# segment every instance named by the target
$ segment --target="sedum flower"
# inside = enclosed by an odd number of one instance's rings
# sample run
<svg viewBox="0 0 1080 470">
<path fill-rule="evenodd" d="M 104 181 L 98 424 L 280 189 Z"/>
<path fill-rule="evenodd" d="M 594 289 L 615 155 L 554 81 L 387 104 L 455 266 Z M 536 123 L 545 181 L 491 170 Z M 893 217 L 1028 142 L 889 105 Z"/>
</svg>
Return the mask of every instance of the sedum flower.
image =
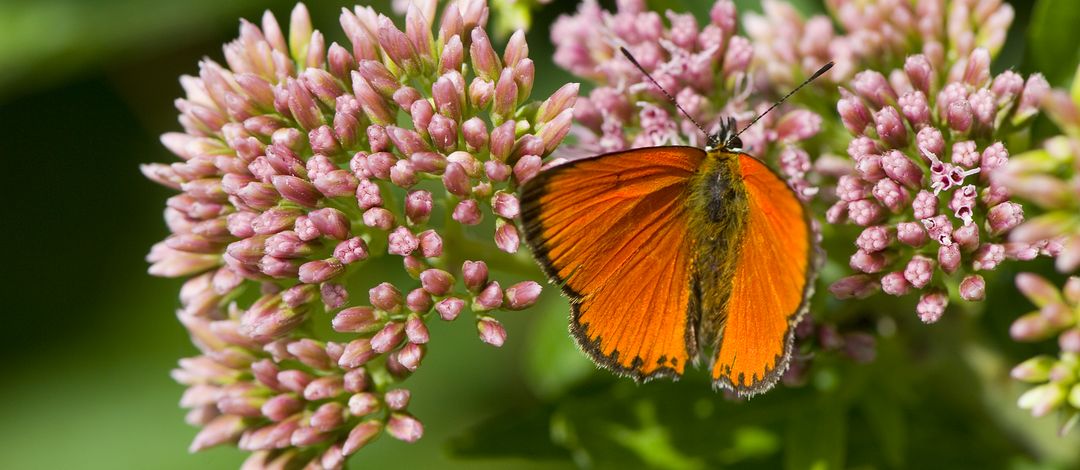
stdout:
<svg viewBox="0 0 1080 470">
<path fill-rule="evenodd" d="M 1071 276 L 1060 290 L 1044 278 L 1032 273 L 1020 273 L 1015 280 L 1018 288 L 1038 309 L 1021 316 L 1012 323 L 1009 334 L 1016 340 L 1028 342 L 1045 340 L 1056 337 L 1060 351 L 1058 357 L 1040 355 L 1027 360 L 1012 369 L 1011 374 L 1014 379 L 1036 385 L 1018 398 L 1018 406 L 1029 411 L 1037 418 L 1059 409 L 1065 418 L 1060 434 L 1066 434 L 1078 421 L 1075 417 L 1080 410 L 1080 359 L 1080 277 Z"/>
<path fill-rule="evenodd" d="M 1017 243 L 1030 243 L 1037 240 L 1052 240 L 1061 250 L 1055 261 L 1058 270 L 1067 274 L 1080 269 L 1080 67 L 1071 92 L 1053 89 L 1043 101 L 1043 107 L 1049 116 L 1065 134 L 1053 137 L 1044 142 L 1042 148 L 1023 153 L 1014 157 L 1004 169 L 994 176 L 1013 193 L 1038 207 L 1043 212 L 1012 232 L 1011 239 Z"/>
<path fill-rule="evenodd" d="M 472 254 L 518 251 L 516 187 L 536 174 L 542 161 L 568 133 L 577 87 L 569 85 L 545 101 L 530 101 L 535 72 L 522 32 L 515 33 L 499 55 L 484 30 L 489 10 L 482 0 L 449 2 L 436 23 L 434 0 L 410 4 L 402 29 L 367 6 L 341 12 L 340 23 L 350 44 L 326 44 L 301 4 L 293 10 L 287 35 L 269 12 L 259 26 L 242 20 L 239 39 L 224 46 L 226 66 L 204 59 L 198 77 L 181 77 L 187 96 L 177 101 L 183 132 L 165 134 L 161 142 L 182 161 L 143 166 L 146 177 L 181 192 L 168 200 L 165 217 L 172 234 L 150 251 L 151 274 L 191 278 L 183 285 L 178 316 L 203 354 L 183 360 L 173 377 L 189 387 L 181 404 L 190 409 L 189 421 L 203 428 L 192 445 L 193 451 L 228 442 L 252 452 L 253 465 L 317 464 L 331 469 L 383 432 L 410 443 L 422 435 L 423 425 L 408 413 L 409 391 L 398 385 L 423 363 L 429 338 L 426 322 L 435 317 L 452 321 L 467 309 L 474 312 L 480 340 L 499 346 L 506 337 L 496 312 L 529 308 L 540 294 L 540 284 L 530 281 L 504 286 L 489 277 L 485 260 L 462 261 L 463 246 Z M 374 258 L 398 259 L 406 280 L 368 285 Z M 314 322 L 329 318 L 344 341 L 328 341 L 314 336 Z M 470 231 L 491 230 L 483 241 L 466 238 L 466 225 Z"/>
<path fill-rule="evenodd" d="M 646 8 L 645 2 L 638 0 L 619 1 L 614 12 L 604 11 L 595 0 L 585 0 L 574 15 L 560 17 L 551 28 L 551 38 L 556 48 L 554 59 L 557 65 L 596 85 L 587 97 L 580 98 L 575 106 L 576 153 L 591 154 L 658 145 L 683 145 L 704 146 L 705 140 L 700 130 L 671 104 L 669 99 L 620 53 L 619 48 L 624 46 L 690 116 L 712 134 L 718 131 L 722 121 L 731 116 L 742 127 L 767 108 L 776 98 L 760 95 L 750 65 L 755 51 L 747 37 L 736 34 L 737 20 L 735 5 L 731 0 L 716 0 L 709 13 L 709 21 L 701 26 L 692 14 L 667 11 L 662 15 Z M 800 195 L 808 199 L 817 192 L 806 178 L 810 165 L 810 155 L 798 145 L 819 132 L 822 124 L 820 116 L 804 109 L 786 105 L 781 111 L 769 114 L 741 136 L 744 150 L 761 158 L 773 158 Z"/>
<path fill-rule="evenodd" d="M 922 53 L 938 68 L 967 56 L 976 48 L 986 49 L 993 56 L 1000 51 L 1014 16 L 1012 6 L 999 0 L 984 1 L 968 0 L 921 0 L 913 3 L 885 0 L 826 0 L 828 15 L 820 14 L 805 18 L 787 2 L 767 0 L 763 3 L 764 15 L 748 14 L 745 19 L 747 31 L 755 46 L 755 60 L 765 71 L 771 83 L 782 88 L 794 86 L 811 74 L 825 61 L 832 60 L 838 64 L 825 80 L 840 83 L 849 80 L 856 71 L 865 68 L 887 70 L 900 67 L 907 56 Z M 840 33 L 834 32 L 833 23 L 840 27 Z"/>
<path fill-rule="evenodd" d="M 848 146 L 854 170 L 838 178 L 835 190 L 837 200 L 825 216 L 830 223 L 849 223 L 863 227 L 849 265 L 857 274 L 834 283 L 830 290 L 839 297 L 867 296 L 879 289 L 889 295 L 919 294 L 917 313 L 928 324 L 940 318 L 952 296 L 968 301 L 980 301 L 986 292 L 982 272 L 993 270 L 1006 259 L 1029 259 L 1055 250 L 1045 242 L 1027 243 L 1010 242 L 1007 234 L 1024 220 L 1024 210 L 990 174 L 1009 162 L 1009 151 L 1003 143 L 1009 135 L 1029 125 L 1048 84 L 1037 73 L 1026 80 L 1011 71 L 991 76 L 989 51 L 979 48 L 941 70 L 922 54 L 908 57 L 902 70 L 893 71 L 889 77 L 872 70 L 859 72 L 842 92 L 837 107 L 844 125 L 855 137 Z"/>
</svg>

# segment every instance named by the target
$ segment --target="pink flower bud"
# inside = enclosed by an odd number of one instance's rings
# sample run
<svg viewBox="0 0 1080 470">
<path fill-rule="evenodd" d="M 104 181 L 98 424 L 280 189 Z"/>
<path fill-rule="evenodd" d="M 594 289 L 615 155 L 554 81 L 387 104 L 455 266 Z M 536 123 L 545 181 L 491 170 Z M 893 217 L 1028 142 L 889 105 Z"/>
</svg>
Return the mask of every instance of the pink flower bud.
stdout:
<svg viewBox="0 0 1080 470">
<path fill-rule="evenodd" d="M 515 178 L 519 184 L 523 184 L 538 174 L 542 165 L 542 158 L 536 155 L 524 155 L 515 164 L 513 168 L 513 173 Z"/>
<path fill-rule="evenodd" d="M 365 391 L 371 386 L 371 380 L 366 370 L 366 369 L 361 368 L 346 371 L 343 377 L 344 388 L 348 392 L 353 393 L 357 393 Z"/>
<path fill-rule="evenodd" d="M 300 282 L 312 284 L 324 282 L 331 279 L 344 272 L 344 266 L 340 261 L 335 258 L 327 258 L 329 259 L 307 262 L 300 266 L 298 274 Z"/>
<path fill-rule="evenodd" d="M 980 301 L 984 299 L 985 295 L 985 281 L 981 275 L 968 275 L 960 282 L 959 290 L 961 298 L 968 301 Z"/>
<path fill-rule="evenodd" d="M 459 315 L 464 306 L 464 300 L 452 297 L 448 297 L 438 302 L 435 306 L 436 311 L 440 314 L 440 318 L 446 321 L 452 321 Z"/>
<path fill-rule="evenodd" d="M 408 405 L 411 395 L 410 391 L 407 389 L 396 389 L 385 392 L 384 401 L 391 410 L 399 411 L 405 409 Z"/>
<path fill-rule="evenodd" d="M 410 311 L 420 313 L 428 311 L 432 307 L 433 301 L 430 294 L 425 291 L 420 287 L 409 292 L 406 298 L 406 306 Z"/>
<path fill-rule="evenodd" d="M 1022 316 L 1017 319 L 1011 324 L 1009 332 L 1011 337 L 1016 341 L 1025 342 L 1039 341 L 1045 339 L 1051 335 L 1053 330 L 1048 321 L 1038 312 L 1033 312 Z"/>
<path fill-rule="evenodd" d="M 377 184 L 365 178 L 358 181 L 355 193 L 359 208 L 365 210 L 374 207 L 382 206 L 383 202 L 379 188 Z"/>
<path fill-rule="evenodd" d="M 384 282 L 374 287 L 369 290 L 369 300 L 372 305 L 377 308 L 389 312 L 396 312 L 400 309 L 403 300 L 401 292 L 393 285 L 387 282 Z"/>
<path fill-rule="evenodd" d="M 351 430 L 341 449 L 342 456 L 348 456 L 353 454 L 372 440 L 381 432 L 382 426 L 380 422 L 375 420 L 368 420 L 361 423 Z"/>
<path fill-rule="evenodd" d="M 382 354 L 390 351 L 400 344 L 404 339 L 404 324 L 399 322 L 388 322 L 384 327 L 371 338 L 370 343 L 372 350 L 377 353 Z"/>
<path fill-rule="evenodd" d="M 423 190 L 417 190 L 409 193 L 406 199 L 405 210 L 406 215 L 411 224 L 416 224 L 423 223 L 427 221 L 433 206 L 433 200 L 430 192 Z"/>
<path fill-rule="evenodd" d="M 482 215 L 477 201 L 473 199 L 466 199 L 459 202 L 455 207 L 452 214 L 452 218 L 463 225 L 476 225 L 480 223 L 482 219 Z"/>
<path fill-rule="evenodd" d="M 310 424 L 312 428 L 322 432 L 329 432 L 344 424 L 344 412 L 345 408 L 341 403 L 335 402 L 328 402 L 318 407 L 310 417 Z"/>
<path fill-rule="evenodd" d="M 342 211 L 332 208 L 324 208 L 310 212 L 307 216 L 314 226 L 324 235 L 339 240 L 343 240 L 349 237 L 349 229 L 350 223 L 348 218 Z"/>
<path fill-rule="evenodd" d="M 430 337 L 428 331 L 428 327 L 419 316 L 420 315 L 409 315 L 409 319 L 405 321 L 405 335 L 408 337 L 409 343 L 415 343 L 419 345 L 427 344 Z M 431 304 L 429 298 L 429 309 Z"/>
<path fill-rule="evenodd" d="M 877 132 L 883 141 L 887 143 L 890 147 L 898 149 L 908 146 L 908 135 L 904 123 L 900 114 L 896 109 L 891 106 L 886 106 L 876 113 L 874 117 Z"/>
<path fill-rule="evenodd" d="M 882 226 L 873 226 L 865 229 L 858 237 L 855 244 L 863 251 L 869 253 L 873 253 L 881 251 L 887 248 L 892 241 L 892 236 L 886 228 Z"/>
<path fill-rule="evenodd" d="M 515 142 L 515 129 L 516 123 L 513 121 L 506 121 L 492 130 L 490 141 L 490 152 L 493 159 L 498 161 L 505 162 L 510 155 Z"/>
<path fill-rule="evenodd" d="M 421 233 L 418 237 L 420 245 L 420 249 L 422 254 L 425 258 L 429 258 L 441 256 L 443 247 L 443 243 L 441 237 L 433 230 L 428 230 Z"/>
<path fill-rule="evenodd" d="M 964 225 L 953 231 L 952 239 L 963 251 L 968 252 L 975 250 L 979 245 L 979 228 L 974 224 Z"/>
<path fill-rule="evenodd" d="M 945 273 L 950 274 L 956 271 L 960 264 L 961 260 L 961 255 L 959 245 L 955 244 L 943 245 L 939 247 L 938 254 L 938 263 L 940 267 Z"/>
<path fill-rule="evenodd" d="M 982 270 L 993 270 L 1004 260 L 1005 254 L 1004 246 L 997 244 L 984 244 L 977 249 L 974 254 L 972 264 L 972 268 L 977 271 Z"/>
<path fill-rule="evenodd" d="M 529 307 L 535 303 L 542 291 L 541 285 L 533 281 L 526 281 L 514 285 L 506 289 L 505 293 L 508 310 L 521 310 Z"/>
<path fill-rule="evenodd" d="M 921 289 L 929 283 L 933 275 L 934 269 L 934 262 L 930 259 L 916 254 L 908 263 L 905 268 L 903 275 L 908 282 L 917 289 Z"/>
<path fill-rule="evenodd" d="M 322 296 L 324 305 L 327 311 L 335 310 L 343 306 L 348 301 L 348 292 L 343 285 L 335 283 L 323 283 L 320 287 L 320 292 Z"/>
<path fill-rule="evenodd" d="M 881 253 L 869 253 L 859 248 L 850 258 L 850 267 L 857 271 L 865 273 L 876 273 L 881 271 L 887 265 L 888 261 L 887 257 Z"/>
<path fill-rule="evenodd" d="M 437 269 L 428 269 L 420 274 L 420 278 L 421 284 L 424 290 L 435 296 L 442 296 L 448 294 L 453 287 L 454 281 L 453 275 L 445 271 Z"/>
<path fill-rule="evenodd" d="M 946 294 L 938 291 L 933 291 L 922 295 L 916 307 L 916 311 L 920 319 L 925 323 L 929 324 L 937 322 L 943 314 L 948 304 L 948 298 Z"/>
<path fill-rule="evenodd" d="M 362 238 L 358 237 L 354 237 L 341 242 L 334 248 L 333 256 L 339 260 L 344 264 L 349 264 L 367 259 L 368 255 L 368 247 Z"/>
<path fill-rule="evenodd" d="M 483 261 L 464 261 L 462 268 L 462 275 L 466 288 L 475 293 L 480 291 L 487 284 L 488 276 L 488 269 L 486 265 Z"/>
<path fill-rule="evenodd" d="M 388 253 L 393 255 L 406 256 L 417 250 L 420 245 L 420 240 L 414 235 L 405 226 L 398 226 L 389 234 L 388 241 Z"/>
<path fill-rule="evenodd" d="M 373 309 L 369 307 L 351 307 L 338 312 L 332 321 L 332 326 L 334 330 L 339 332 L 364 333 L 372 331 L 382 326 L 382 321 Z"/>
<path fill-rule="evenodd" d="M 520 245 L 520 237 L 516 227 L 512 222 L 508 222 L 504 219 L 498 219 L 496 222 L 495 241 L 496 245 L 499 249 L 508 253 L 516 253 Z"/>
<path fill-rule="evenodd" d="M 398 364 L 399 364 L 410 373 L 415 371 L 419 366 L 426 352 L 425 347 L 422 345 L 414 343 L 407 343 L 404 347 L 395 354 Z"/>
<path fill-rule="evenodd" d="M 477 152 L 481 151 L 487 147 L 488 139 L 488 134 L 487 127 L 484 121 L 476 116 L 466 121 L 462 124 L 462 132 L 467 146 L 467 150 L 471 152 Z"/>
<path fill-rule="evenodd" d="M 346 369 L 355 369 L 360 367 L 375 357 L 376 353 L 372 349 L 369 339 L 365 338 L 359 338 L 348 343 L 338 361 L 339 366 Z"/>
<path fill-rule="evenodd" d="M 421 422 L 415 418 L 406 414 L 400 413 L 392 413 L 386 427 L 386 431 L 395 438 L 404 442 L 411 443 L 415 442 L 420 439 L 423 434 L 423 427 Z M 473 30 L 480 31 L 480 27 Z"/>
<path fill-rule="evenodd" d="M 489 344 L 496 347 L 500 347 L 504 344 L 506 337 L 506 332 L 502 325 L 496 320 L 490 317 L 480 317 L 477 323 L 477 328 L 480 339 L 485 343 Z"/>
<path fill-rule="evenodd" d="M 858 274 L 841 278 L 829 286 L 829 291 L 838 299 L 865 298 L 876 292 L 877 287 L 872 277 L 864 274 Z"/>
<path fill-rule="evenodd" d="M 313 401 L 325 400 L 333 397 L 343 392 L 343 386 L 342 377 L 335 375 L 318 378 L 310 382 L 304 389 L 303 395 L 306 400 Z"/>
<path fill-rule="evenodd" d="M 1011 202 L 1004 202 L 989 209 L 987 216 L 987 228 L 992 236 L 998 236 L 1014 228 L 1024 221 L 1024 217 L 1023 208 L 1019 204 Z"/>
<path fill-rule="evenodd" d="M 473 311 L 481 312 L 496 309 L 502 306 L 502 301 L 503 297 L 501 287 L 497 281 L 492 281 L 485 286 L 474 299 L 472 307 Z"/>
<path fill-rule="evenodd" d="M 923 190 L 916 194 L 915 198 L 912 203 L 913 214 L 915 218 L 920 220 L 930 218 L 937 215 L 938 205 L 938 199 L 933 193 Z"/>
<path fill-rule="evenodd" d="M 443 183 L 449 193 L 462 197 L 467 197 L 470 193 L 470 182 L 469 177 L 464 168 L 459 164 L 455 162 L 451 162 L 447 166 L 443 174 Z"/>
</svg>

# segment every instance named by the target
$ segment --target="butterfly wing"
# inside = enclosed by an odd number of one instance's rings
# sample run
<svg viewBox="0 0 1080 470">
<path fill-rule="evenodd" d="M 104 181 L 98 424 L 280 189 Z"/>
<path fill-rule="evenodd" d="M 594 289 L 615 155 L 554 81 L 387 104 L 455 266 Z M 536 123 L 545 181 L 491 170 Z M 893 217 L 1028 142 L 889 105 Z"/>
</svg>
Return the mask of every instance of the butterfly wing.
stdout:
<svg viewBox="0 0 1080 470">
<path fill-rule="evenodd" d="M 746 192 L 748 210 L 733 276 L 720 347 L 713 365 L 712 376 L 718 386 L 734 390 L 741 395 L 751 395 L 768 390 L 786 369 L 791 350 L 794 326 L 805 309 L 812 286 L 814 248 L 808 216 L 802 203 L 780 177 L 758 160 L 745 154 L 739 154 L 739 165 Z"/>
<path fill-rule="evenodd" d="M 581 347 L 600 365 L 643 381 L 661 375 L 680 376 L 695 347 L 692 323 L 688 319 L 692 257 L 688 240 L 686 199 L 689 180 L 707 154 L 694 147 L 655 147 L 612 153 L 562 164 L 540 174 L 523 187 L 522 201 L 526 240 L 550 278 L 560 285 L 572 304 L 571 330 Z"/>
</svg>

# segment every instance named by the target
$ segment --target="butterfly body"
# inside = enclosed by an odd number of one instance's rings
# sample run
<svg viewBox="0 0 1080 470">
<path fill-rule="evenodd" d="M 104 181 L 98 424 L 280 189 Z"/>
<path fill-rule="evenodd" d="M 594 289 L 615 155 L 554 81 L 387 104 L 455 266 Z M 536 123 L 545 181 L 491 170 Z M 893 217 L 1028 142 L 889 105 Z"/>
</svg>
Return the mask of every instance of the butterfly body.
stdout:
<svg viewBox="0 0 1080 470">
<path fill-rule="evenodd" d="M 527 183 L 522 190 L 522 211 L 526 239 L 550 279 L 561 286 L 573 306 L 570 329 L 581 348 L 602 366 L 641 381 L 663 376 L 681 377 L 686 364 L 709 355 L 715 386 L 731 389 L 744 396 L 767 390 L 781 375 L 790 354 L 793 326 L 804 308 L 813 275 L 811 231 L 804 207 L 781 179 L 753 156 L 724 149 L 707 152 L 694 147 L 654 147 L 607 154 L 554 166 Z"/>
</svg>

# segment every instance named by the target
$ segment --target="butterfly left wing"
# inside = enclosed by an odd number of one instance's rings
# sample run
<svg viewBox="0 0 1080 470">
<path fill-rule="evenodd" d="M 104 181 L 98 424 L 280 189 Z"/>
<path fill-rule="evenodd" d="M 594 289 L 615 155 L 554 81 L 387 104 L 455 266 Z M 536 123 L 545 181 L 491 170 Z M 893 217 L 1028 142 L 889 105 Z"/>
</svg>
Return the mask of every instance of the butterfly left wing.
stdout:
<svg viewBox="0 0 1080 470">
<path fill-rule="evenodd" d="M 572 304 L 571 330 L 582 349 L 600 365 L 642 381 L 661 375 L 680 376 L 696 347 L 688 315 L 691 299 L 690 285 L 692 260 L 687 234 L 687 183 L 706 156 L 702 150 L 690 147 L 659 147 L 638 149 L 568 162 L 545 171 L 526 184 L 521 195 L 526 241 L 552 281 L 561 285 Z"/>
<path fill-rule="evenodd" d="M 711 372 L 715 384 L 744 396 L 764 392 L 773 386 L 785 369 L 791 352 L 794 326 L 806 308 L 812 285 L 814 252 L 813 235 L 804 206 L 780 177 L 758 160 L 745 154 L 738 154 L 741 177 L 745 187 L 748 210 L 731 284 L 720 346 Z"/>
</svg>

